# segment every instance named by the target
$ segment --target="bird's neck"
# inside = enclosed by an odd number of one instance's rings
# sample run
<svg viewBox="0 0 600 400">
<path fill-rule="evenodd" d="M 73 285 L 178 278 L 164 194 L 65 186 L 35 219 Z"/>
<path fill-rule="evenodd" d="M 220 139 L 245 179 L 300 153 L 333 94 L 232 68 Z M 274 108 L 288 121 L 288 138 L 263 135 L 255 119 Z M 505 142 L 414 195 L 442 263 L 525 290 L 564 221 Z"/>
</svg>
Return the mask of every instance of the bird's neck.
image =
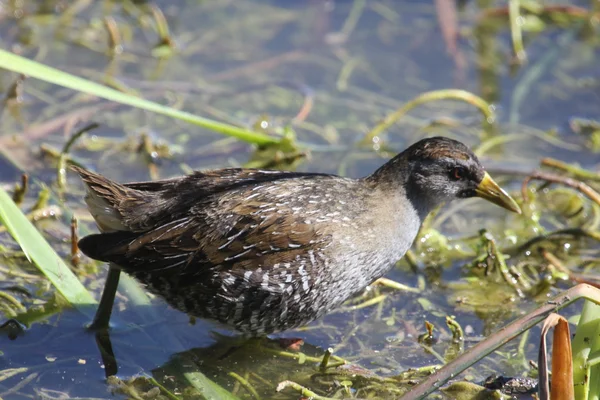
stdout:
<svg viewBox="0 0 600 400">
<path fill-rule="evenodd" d="M 365 180 L 383 189 L 389 189 L 393 190 L 395 187 L 404 186 L 407 182 L 410 175 L 410 164 L 404 153 L 401 153 L 396 156 L 387 162 L 366 178 Z"/>
<path fill-rule="evenodd" d="M 432 193 L 416 184 L 410 178 L 405 184 L 403 188 L 405 194 L 422 221 L 436 208 L 445 202 L 445 200 L 434 195 Z"/>
<path fill-rule="evenodd" d="M 440 199 L 433 195 L 425 188 L 419 186 L 411 177 L 413 174 L 412 166 L 405 154 L 401 153 L 382 166 L 372 174 L 364 179 L 376 188 L 389 194 L 389 196 L 402 196 L 409 200 L 412 206 L 417 213 L 421 221 L 431 212 L 442 203 L 445 199 Z"/>
</svg>

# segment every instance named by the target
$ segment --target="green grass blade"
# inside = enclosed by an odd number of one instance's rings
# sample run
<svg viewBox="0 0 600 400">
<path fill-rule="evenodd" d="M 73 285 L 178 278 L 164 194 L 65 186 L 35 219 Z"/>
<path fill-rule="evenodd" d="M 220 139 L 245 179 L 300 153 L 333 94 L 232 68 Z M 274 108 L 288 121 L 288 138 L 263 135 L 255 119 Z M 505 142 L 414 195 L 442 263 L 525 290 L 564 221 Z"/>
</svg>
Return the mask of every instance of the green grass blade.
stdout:
<svg viewBox="0 0 600 400">
<path fill-rule="evenodd" d="M 573 360 L 573 369 L 575 393 L 575 398 L 585 400 L 596 400 L 600 399 L 600 365 L 589 365 L 589 355 L 600 352 L 600 306 L 589 300 L 585 301 L 575 333 L 572 344 Z"/>
<path fill-rule="evenodd" d="M 197 363 L 188 352 L 183 352 L 175 355 L 172 366 L 173 372 L 185 378 L 190 385 L 200 392 L 203 397 L 207 399 L 232 400 L 239 400 L 239 397 L 230 392 L 193 367 Z"/>
<path fill-rule="evenodd" d="M 260 145 L 279 142 L 278 138 L 198 116 L 193 114 L 175 109 L 112 89 L 108 87 L 45 65 L 40 63 L 14 54 L 0 48 L 0 68 L 20 73 L 54 84 L 123 104 L 154 112 L 184 121 L 225 135 L 234 137 L 249 143 Z"/>
<path fill-rule="evenodd" d="M 20 246 L 26 255 L 50 281 L 67 301 L 85 314 L 92 317 L 96 301 L 33 225 L 16 205 L 6 191 L 0 188 L 0 221 Z"/>
<path fill-rule="evenodd" d="M 216 383 L 206 377 L 205 375 L 198 371 L 193 372 L 188 372 L 184 374 L 185 377 L 192 385 L 195 388 L 207 399 L 234 400 L 239 400 L 239 398 Z"/>
</svg>

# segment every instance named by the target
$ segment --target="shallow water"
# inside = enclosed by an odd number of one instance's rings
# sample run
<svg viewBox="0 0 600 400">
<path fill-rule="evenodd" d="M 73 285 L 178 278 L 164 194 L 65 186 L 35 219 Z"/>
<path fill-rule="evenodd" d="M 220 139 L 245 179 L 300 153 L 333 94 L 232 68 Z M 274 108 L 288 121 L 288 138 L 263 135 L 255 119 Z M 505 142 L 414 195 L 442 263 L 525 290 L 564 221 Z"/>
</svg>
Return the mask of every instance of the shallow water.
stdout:
<svg viewBox="0 0 600 400">
<path fill-rule="evenodd" d="M 70 15 L 65 1 L 27 2 L 20 10 L 13 3 L 1 4 L 0 46 L 63 70 L 101 82 L 116 82 L 150 99 L 214 119 L 278 134 L 290 123 L 301 146 L 274 153 L 168 118 L 99 100 L 32 79 L 26 79 L 21 103 L 5 105 L 0 124 L 0 183 L 10 189 L 25 169 L 33 183 L 23 205 L 26 211 L 34 202 L 43 183 L 57 193 L 55 162 L 42 148 L 60 150 L 73 132 L 93 120 L 101 125 L 79 140 L 70 153 L 74 160 L 120 182 L 180 175 L 188 170 L 247 165 L 325 172 L 357 177 L 370 173 L 395 152 L 426 135 L 449 135 L 477 148 L 483 162 L 505 187 L 517 193 L 524 175 L 538 167 L 542 157 L 553 157 L 598 172 L 599 157 L 589 137 L 572 129 L 578 118 L 599 120 L 600 91 L 598 27 L 591 36 L 580 21 L 550 22 L 539 33 L 525 33 L 528 62 L 520 67 L 513 60 L 508 24 L 500 16 L 493 24 L 484 7 L 468 2 L 460 12 L 457 52 L 451 53 L 441 33 L 433 3 L 410 1 L 309 1 L 292 2 L 236 1 L 159 1 L 154 3 L 165 16 L 176 47 L 172 56 L 160 59 L 153 55 L 159 39 L 151 11 L 144 2 L 80 1 L 82 9 Z M 394 376 L 410 368 L 437 364 L 454 349 L 443 317 L 453 314 L 466 331 L 468 346 L 570 284 L 556 283 L 520 298 L 507 284 L 475 281 L 466 266 L 473 260 L 478 241 L 466 240 L 486 227 L 503 248 L 525 241 L 545 230 L 585 226 L 597 231 L 598 206 L 571 191 L 547 189 L 537 194 L 534 212 L 539 214 L 539 225 L 524 216 L 515 216 L 477 200 L 453 204 L 440 211 L 429 226 L 446 235 L 442 238 L 427 230 L 414 246 L 418 271 L 403 261 L 386 276 L 416 288 L 421 281 L 426 287 L 419 295 L 381 288 L 386 300 L 375 306 L 336 312 L 302 330 L 278 335 L 305 339 L 304 353 L 320 358 L 325 348 L 382 376 Z M 246 349 L 230 354 L 231 342 L 215 338 L 213 331 L 226 332 L 206 320 L 190 324 L 189 318 L 153 298 L 150 306 L 134 306 L 131 291 L 121 290 L 115 308 L 111 341 L 120 378 L 153 374 L 172 392 L 182 389 L 177 368 L 192 365 L 241 398 L 251 398 L 227 372 L 259 374 L 250 380 L 264 398 L 299 398 L 292 389 L 275 394 L 274 388 L 280 380 L 294 379 L 331 396 L 337 389 L 307 378 L 316 364 L 272 356 L 267 350 Z M 75 310 L 58 307 L 13 340 L 0 335 L 0 397 L 7 399 L 44 398 L 113 398 L 105 379 L 107 359 L 101 357 L 95 336 L 83 329 L 90 319 Z M 18 249 L 7 233 L 0 233 L 7 257 L 0 259 L 1 288 L 22 303 L 27 318 L 56 297 L 52 287 L 20 256 L 11 257 Z M 490 129 L 475 106 L 457 101 L 430 102 L 410 111 L 368 147 L 357 144 L 383 117 L 423 92 L 449 88 L 465 89 L 493 103 L 497 117 Z M 62 216 L 36 223 L 53 247 L 68 259 L 70 214 L 78 216 L 81 235 L 96 231 L 82 202 L 83 188 L 75 175 L 69 174 L 64 204 L 55 194 L 50 201 L 61 209 Z M 476 382 L 491 374 L 518 375 L 530 373 L 527 360 L 536 357 L 539 329 L 533 329 L 520 354 L 516 342 L 469 373 Z M 550 244 L 569 268 L 594 267 L 598 259 L 598 243 L 582 239 Z M 76 271 L 87 288 L 99 297 L 106 267 L 86 260 Z M 121 54 L 111 56 L 104 18 L 108 15 L 117 26 L 123 41 Z M 429 352 L 416 341 L 426 319 L 436 326 L 438 341 Z M 540 280 L 545 263 L 535 254 L 515 254 L 514 262 L 527 262 Z M 18 76 L 0 70 L 0 88 L 5 94 Z M 584 1 L 569 3 L 574 11 L 591 7 Z M 564 315 L 576 314 L 581 307 L 574 305 Z M 384 392 L 383 398 L 395 397 L 397 392 Z M 145 137 L 156 146 L 143 147 Z M 12 316 L 6 307 L 3 320 Z"/>
</svg>

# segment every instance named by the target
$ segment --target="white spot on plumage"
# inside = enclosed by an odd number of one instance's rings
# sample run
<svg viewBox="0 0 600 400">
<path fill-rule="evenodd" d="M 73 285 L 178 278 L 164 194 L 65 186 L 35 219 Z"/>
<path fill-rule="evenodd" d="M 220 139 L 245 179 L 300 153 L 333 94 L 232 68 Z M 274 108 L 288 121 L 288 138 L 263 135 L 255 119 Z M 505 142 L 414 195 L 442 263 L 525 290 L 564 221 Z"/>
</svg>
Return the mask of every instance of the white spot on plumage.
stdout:
<svg viewBox="0 0 600 400">
<path fill-rule="evenodd" d="M 227 257 L 223 260 L 226 261 L 230 261 L 241 257 L 245 255 L 250 252 L 250 249 L 246 250 L 241 253 L 239 253 L 231 257 Z"/>
<path fill-rule="evenodd" d="M 268 289 L 269 287 L 269 273 L 267 272 L 265 272 L 262 277 L 262 281 L 261 286 L 263 289 Z"/>
<path fill-rule="evenodd" d="M 300 276 L 302 276 L 302 277 L 307 275 L 307 272 L 304 267 L 304 264 L 301 264 L 298 269 L 297 271 Z"/>
<path fill-rule="evenodd" d="M 231 274 L 229 273 L 228 272 L 223 280 L 223 282 L 227 285 L 233 285 L 235 282 L 235 277 Z"/>
<path fill-rule="evenodd" d="M 238 237 L 245 232 L 245 229 L 241 229 L 238 233 L 227 238 L 228 241 L 224 244 L 217 248 L 220 250 L 221 250 L 227 247 Z"/>
<path fill-rule="evenodd" d="M 314 251 L 313 250 L 309 250 L 308 252 L 310 261 L 312 266 L 315 267 L 316 267 L 316 260 L 314 255 Z"/>
<path fill-rule="evenodd" d="M 306 294 L 307 293 L 309 292 L 309 286 L 310 276 L 304 276 L 302 280 L 302 288 Z"/>
</svg>

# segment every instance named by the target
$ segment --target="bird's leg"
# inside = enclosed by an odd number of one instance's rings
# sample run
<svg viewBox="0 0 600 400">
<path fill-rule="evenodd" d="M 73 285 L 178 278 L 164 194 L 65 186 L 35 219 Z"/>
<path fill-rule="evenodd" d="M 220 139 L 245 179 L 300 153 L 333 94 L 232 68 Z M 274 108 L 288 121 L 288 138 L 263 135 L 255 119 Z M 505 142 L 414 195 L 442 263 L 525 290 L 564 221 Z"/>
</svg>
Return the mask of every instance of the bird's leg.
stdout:
<svg viewBox="0 0 600 400">
<path fill-rule="evenodd" d="M 113 350 L 112 345 L 110 338 L 110 332 L 105 329 L 103 330 L 95 330 L 95 337 L 97 346 L 100 352 L 100 354 L 104 368 L 106 378 L 118 374 L 118 364 Z"/>
<path fill-rule="evenodd" d="M 121 270 L 110 264 L 105 284 L 97 310 L 92 323 L 88 328 L 92 330 L 108 330 L 110 319 L 113 307 L 115 297 L 119 281 Z"/>
</svg>

